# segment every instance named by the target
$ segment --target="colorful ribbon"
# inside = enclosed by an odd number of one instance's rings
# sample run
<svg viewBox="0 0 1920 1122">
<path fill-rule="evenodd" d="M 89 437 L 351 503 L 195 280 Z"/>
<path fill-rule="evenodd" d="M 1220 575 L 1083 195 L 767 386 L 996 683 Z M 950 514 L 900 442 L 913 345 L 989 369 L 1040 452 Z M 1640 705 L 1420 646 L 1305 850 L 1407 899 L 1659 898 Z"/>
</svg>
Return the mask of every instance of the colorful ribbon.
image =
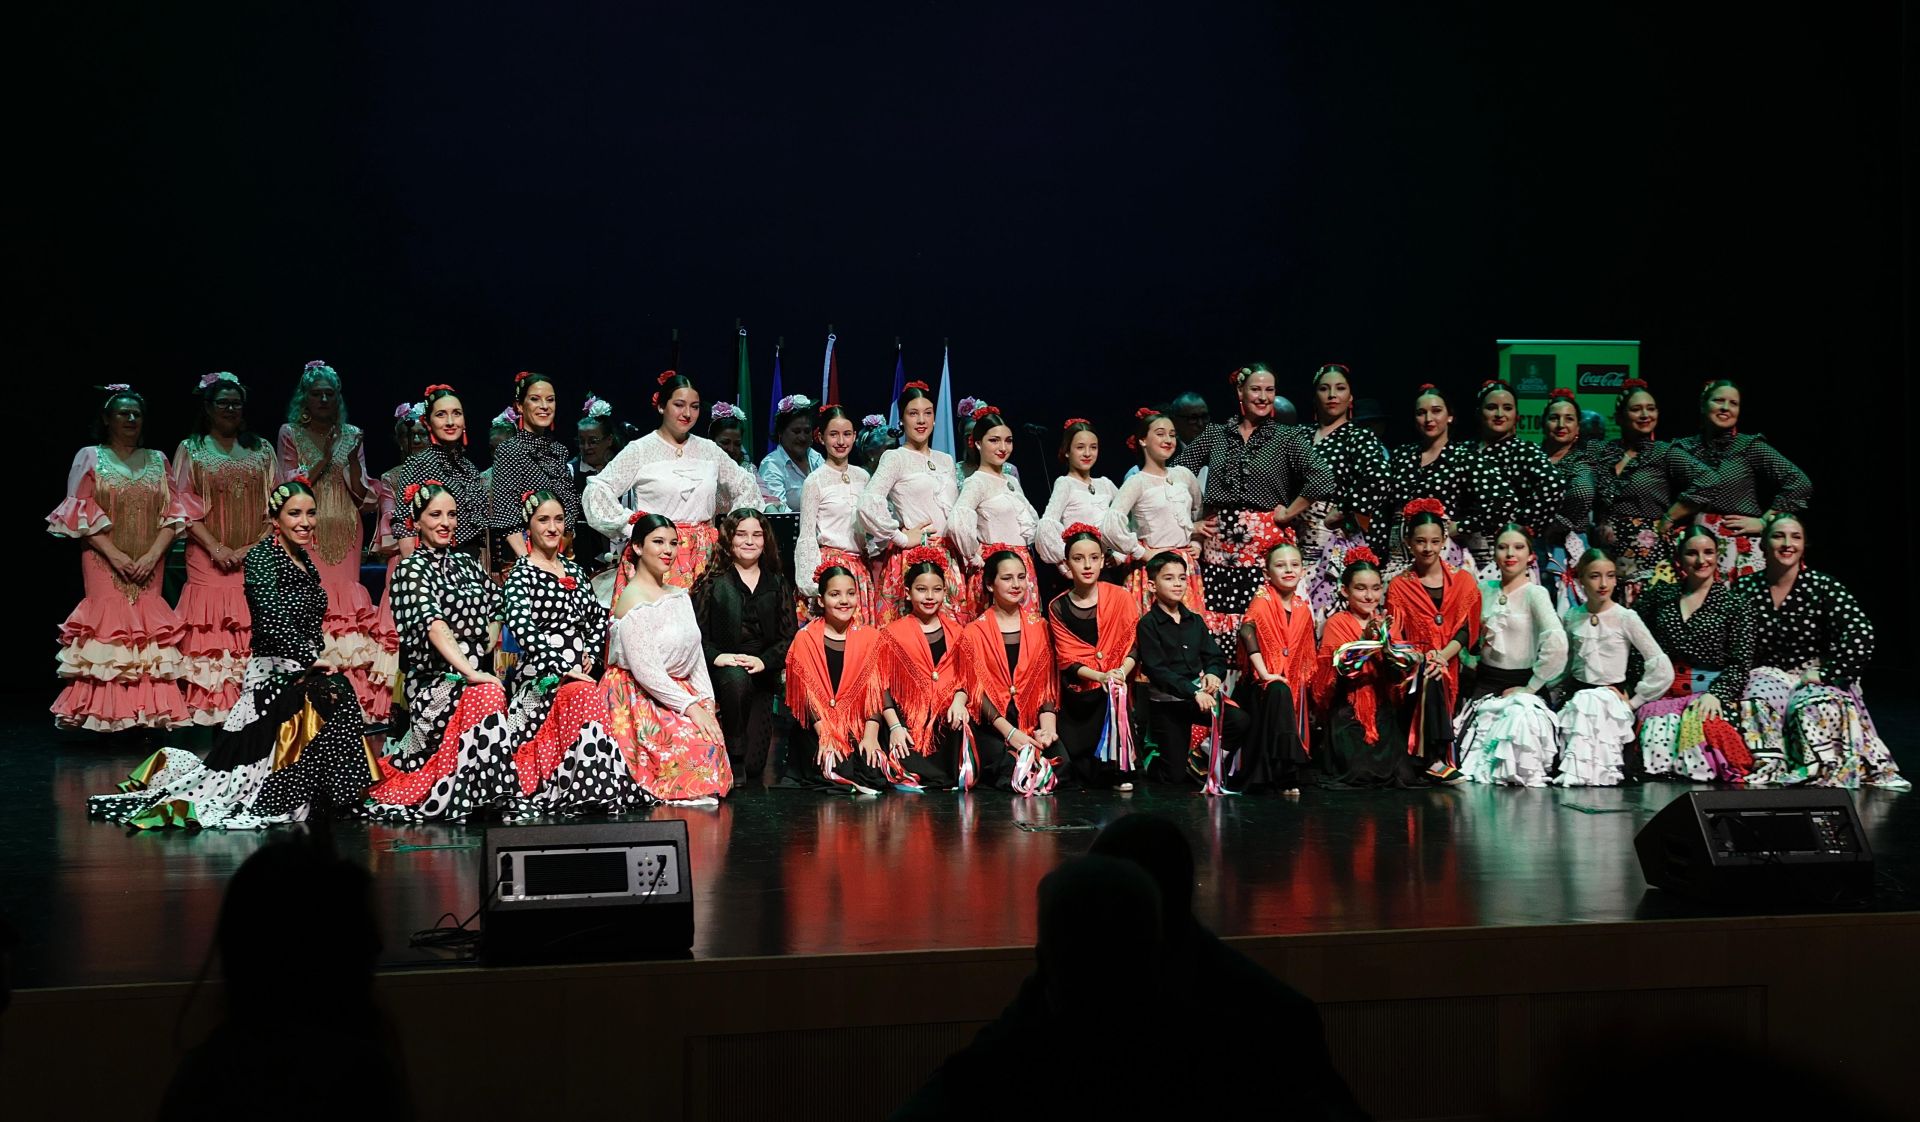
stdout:
<svg viewBox="0 0 1920 1122">
<path fill-rule="evenodd" d="M 924 787 L 916 776 L 906 770 L 898 757 L 888 753 L 882 753 L 880 769 L 883 775 L 896 789 L 907 793 L 924 794 Z"/>
<path fill-rule="evenodd" d="M 1127 684 L 1123 681 L 1108 684 L 1105 719 L 1095 751 L 1095 759 L 1114 764 L 1121 772 L 1130 772 L 1136 769 L 1136 749 L 1130 720 L 1129 693 Z"/>
<path fill-rule="evenodd" d="M 1016 758 L 1013 782 L 1015 792 L 1027 798 L 1050 794 L 1058 781 L 1052 763 L 1031 744 L 1020 750 Z"/>
<path fill-rule="evenodd" d="M 1206 796 L 1219 796 L 1238 794 L 1225 787 L 1223 730 L 1225 702 L 1223 698 L 1216 698 L 1209 725 L 1208 771 L 1200 793 Z"/>
<path fill-rule="evenodd" d="M 958 788 L 963 791 L 971 790 L 977 780 L 978 770 L 978 756 L 970 724 L 963 724 L 961 732 L 960 758 L 958 762 Z"/>
</svg>

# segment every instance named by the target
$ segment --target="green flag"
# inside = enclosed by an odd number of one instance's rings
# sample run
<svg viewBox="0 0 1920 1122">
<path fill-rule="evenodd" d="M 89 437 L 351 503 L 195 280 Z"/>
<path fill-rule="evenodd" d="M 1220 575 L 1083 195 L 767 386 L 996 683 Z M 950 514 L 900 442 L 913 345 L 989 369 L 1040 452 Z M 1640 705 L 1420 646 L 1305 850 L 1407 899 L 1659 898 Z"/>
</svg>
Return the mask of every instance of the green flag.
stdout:
<svg viewBox="0 0 1920 1122">
<path fill-rule="evenodd" d="M 749 364 L 747 330 L 741 325 L 738 329 L 738 367 L 735 406 L 741 418 L 743 430 L 742 448 L 750 450 L 755 447 L 753 440 L 754 426 L 751 418 L 750 405 L 752 398 L 752 383 Z"/>
</svg>

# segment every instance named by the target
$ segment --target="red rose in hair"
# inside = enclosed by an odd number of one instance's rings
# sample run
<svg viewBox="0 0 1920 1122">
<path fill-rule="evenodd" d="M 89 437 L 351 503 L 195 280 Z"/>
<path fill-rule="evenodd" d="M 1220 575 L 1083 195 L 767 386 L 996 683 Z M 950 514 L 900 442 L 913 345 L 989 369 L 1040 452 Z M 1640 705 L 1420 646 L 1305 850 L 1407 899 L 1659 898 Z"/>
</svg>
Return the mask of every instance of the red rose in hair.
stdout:
<svg viewBox="0 0 1920 1122">
<path fill-rule="evenodd" d="M 1066 541 L 1080 534 L 1088 534 L 1098 538 L 1100 532 L 1095 526 L 1082 522 L 1077 522 L 1064 528 L 1062 532 L 1062 540 Z"/>
<path fill-rule="evenodd" d="M 648 517 L 648 513 L 640 510 L 635 510 L 629 517 L 627 521 L 629 526 L 637 525 L 640 520 Z"/>
<path fill-rule="evenodd" d="M 924 562 L 931 563 L 944 570 L 947 560 L 947 554 L 936 546 L 922 545 L 907 550 L 902 556 L 903 571 Z"/>
<path fill-rule="evenodd" d="M 665 370 L 656 379 L 658 385 L 664 386 L 668 380 L 676 376 L 677 372 L 673 370 Z"/>
<path fill-rule="evenodd" d="M 917 389 L 923 392 L 931 392 L 931 388 L 926 382 L 916 380 L 905 383 L 903 390 Z"/>
<path fill-rule="evenodd" d="M 1644 380 L 1636 377 L 1624 380 L 1621 387 L 1622 391 L 1628 393 L 1639 390 L 1645 390 L 1649 388 L 1648 383 Z"/>
<path fill-rule="evenodd" d="M 1403 507 L 1402 514 L 1404 519 L 1410 519 L 1416 515 L 1424 513 L 1433 514 L 1444 520 L 1448 518 L 1448 513 L 1443 503 L 1435 498 L 1427 497 L 1413 500 Z"/>
<path fill-rule="evenodd" d="M 822 562 L 813 572 L 813 582 L 816 588 L 820 588 L 824 593 L 823 576 L 831 569 L 838 568 L 845 569 L 846 567 L 836 562 Z"/>
<path fill-rule="evenodd" d="M 1068 418 L 1063 425 L 1063 431 L 1071 428 L 1075 425 L 1088 425 L 1090 428 L 1090 422 L 1084 418 Z"/>
<path fill-rule="evenodd" d="M 1381 564 L 1379 556 L 1368 547 L 1364 545 L 1347 550 L 1344 556 L 1345 565 L 1349 566 L 1358 562 L 1366 562 L 1377 567 Z"/>
<path fill-rule="evenodd" d="M 1564 387 L 1555 387 L 1548 395 L 1549 400 L 1566 400 L 1571 402 L 1575 400 L 1575 394 L 1571 389 Z"/>
</svg>

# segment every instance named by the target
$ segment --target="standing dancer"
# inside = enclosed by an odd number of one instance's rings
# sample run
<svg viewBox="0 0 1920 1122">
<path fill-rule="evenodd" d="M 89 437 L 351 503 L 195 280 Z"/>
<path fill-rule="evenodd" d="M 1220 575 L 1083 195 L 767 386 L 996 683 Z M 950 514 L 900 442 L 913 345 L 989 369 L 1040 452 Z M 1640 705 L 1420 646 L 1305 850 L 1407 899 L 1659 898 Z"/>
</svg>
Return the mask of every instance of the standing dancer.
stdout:
<svg viewBox="0 0 1920 1122">
<path fill-rule="evenodd" d="M 1368 546 L 1350 549 L 1341 578 L 1345 609 L 1327 617 L 1311 693 L 1316 708 L 1327 717 L 1327 734 L 1321 767 L 1335 786 L 1414 788 L 1429 783 L 1419 755 L 1409 752 L 1409 739 L 1400 712 L 1409 687 L 1422 677 L 1425 664 L 1419 653 L 1407 644 L 1394 617 L 1383 609 L 1385 590 L 1379 560 Z"/>
<path fill-rule="evenodd" d="M 772 430 L 777 446 L 760 462 L 758 476 L 762 494 L 768 498 L 768 513 L 789 513 L 799 511 L 805 485 L 810 476 L 823 465 L 823 456 L 814 446 L 817 426 L 814 403 L 805 396 L 796 394 L 782 398 L 777 405 Z"/>
<path fill-rule="evenodd" d="M 1254 715 L 1247 747 L 1236 761 L 1235 778 L 1241 790 L 1269 789 L 1288 795 L 1298 795 L 1304 767 L 1309 761 L 1309 720 L 1312 684 L 1318 656 L 1313 608 L 1303 588 L 1307 568 L 1303 551 L 1293 541 L 1283 541 L 1269 549 L 1266 560 L 1267 583 L 1251 604 L 1239 636 L 1248 671 L 1236 692 L 1241 705 Z"/>
<path fill-rule="evenodd" d="M 141 829 L 173 827 L 255 829 L 359 807 L 379 773 L 364 737 L 365 724 L 348 681 L 317 666 L 324 645 L 325 587 L 309 552 L 317 523 L 315 498 L 304 480 L 277 484 L 266 501 L 272 531 L 245 554 L 243 584 L 253 626 L 241 701 L 232 707 L 204 763 L 181 749 L 161 749 L 136 768 L 118 794 L 90 797 L 89 813 Z"/>
<path fill-rule="evenodd" d="M 754 465 L 745 447 L 746 443 L 745 422 L 741 413 L 731 402 L 719 401 L 712 405 L 706 436 L 723 451 L 728 458 L 750 471 L 754 470 Z"/>
<path fill-rule="evenodd" d="M 1540 446 L 1517 436 L 1517 398 L 1511 386 L 1501 380 L 1487 380 L 1476 394 L 1481 428 L 1480 457 L 1499 478 L 1502 492 L 1512 498 L 1506 508 L 1496 514 L 1496 526 L 1476 529 L 1468 541 L 1484 575 L 1495 575 L 1494 540 L 1499 526 L 1511 523 L 1530 528 L 1547 526 L 1563 495 L 1560 475 L 1547 460 Z"/>
<path fill-rule="evenodd" d="M 1853 788 L 1862 784 L 1896 790 L 1910 789 L 1866 709 L 1858 681 L 1874 651 L 1874 627 L 1848 589 L 1829 574 L 1805 568 L 1806 531 L 1797 515 L 1775 515 L 1765 528 L 1766 569 L 1736 581 L 1735 591 L 1755 605 L 1757 631 L 1751 672 L 1741 710 L 1741 726 L 1755 760 L 1752 783 L 1796 783 Z"/>
<path fill-rule="evenodd" d="M 963 623 L 983 611 L 990 594 L 984 574 L 983 555 L 1007 550 L 1020 558 L 1027 572 L 1023 613 L 1030 622 L 1041 622 L 1037 576 L 1030 553 L 1039 519 L 1016 478 L 1004 470 L 1015 446 L 1012 428 L 996 408 L 983 404 L 973 410 L 968 438 L 967 475 L 948 522 L 954 549 L 967 571 L 967 587 L 958 611 Z"/>
<path fill-rule="evenodd" d="M 1385 446 L 1370 428 L 1353 422 L 1354 397 L 1349 368 L 1336 363 L 1322 366 L 1314 376 L 1314 420 L 1308 430 L 1315 447 L 1334 473 L 1338 490 L 1332 499 L 1313 504 L 1299 524 L 1299 539 L 1306 568 L 1306 595 L 1318 623 L 1336 610 L 1345 550 L 1363 543 L 1374 512 L 1379 508 L 1387 457 Z"/>
<path fill-rule="evenodd" d="M 1017 552 L 1002 549 L 988 553 L 983 568 L 990 601 L 987 609 L 963 629 L 963 687 L 970 709 L 983 779 L 992 776 L 999 787 L 1031 796 L 1050 793 L 1067 762 L 1057 732 L 1058 680 L 1046 625 L 1028 614 L 1026 605 L 1030 602 L 1028 564 Z"/>
<path fill-rule="evenodd" d="M 386 560 L 387 568 L 382 594 L 377 603 L 378 635 L 386 656 L 383 665 L 391 666 L 394 688 L 388 692 L 391 699 L 401 690 L 398 669 L 398 637 L 392 610 L 393 575 L 401 558 L 415 546 L 416 539 L 408 535 L 406 514 L 402 508 L 401 494 L 405 485 L 399 481 L 401 467 L 397 466 L 380 476 L 375 486 L 380 500 L 376 518 L 373 554 Z M 424 420 L 424 403 L 410 402 L 395 407 L 393 436 L 403 462 L 426 447 L 430 439 Z"/>
<path fill-rule="evenodd" d="M 687 591 L 672 584 L 678 538 L 675 522 L 663 515 L 635 511 L 622 558 L 621 590 L 613 605 L 609 666 L 601 682 L 607 694 L 613 734 L 636 778 L 652 797 L 680 805 L 712 805 L 731 788 L 733 779 L 696 616 Z"/>
<path fill-rule="evenodd" d="M 1741 782 L 1752 767 L 1752 756 L 1737 727 L 1752 665 L 1757 605 L 1719 577 L 1719 540 L 1705 527 L 1685 527 L 1675 541 L 1672 566 L 1678 577 L 1659 569 L 1646 585 L 1637 609 L 1657 644 L 1674 661 L 1674 679 L 1665 696 L 1642 705 L 1637 714 L 1644 771 L 1649 777 Z"/>
<path fill-rule="evenodd" d="M 423 486 L 430 479 L 453 497 L 456 511 L 454 538 L 450 546 L 484 563 L 488 534 L 488 487 L 482 472 L 467 454 L 468 424 L 462 401 L 451 385 L 437 384 L 425 388 L 422 404 L 429 437 L 427 447 L 409 457 L 392 475 L 403 496 L 409 488 Z M 418 538 L 417 525 L 409 521 L 410 537 Z M 414 547 L 403 545 L 403 554 Z"/>
<path fill-rule="evenodd" d="M 1477 445 L 1454 442 L 1449 435 L 1454 416 L 1446 396 L 1432 384 L 1422 384 L 1416 396 L 1413 413 L 1418 439 L 1391 450 L 1382 491 L 1382 504 L 1375 520 L 1397 522 L 1409 503 L 1432 498 L 1453 515 L 1454 525 L 1444 544 L 1446 563 L 1456 566 L 1478 565 L 1468 546 L 1474 534 L 1489 535 L 1509 519 L 1504 515 L 1513 500 L 1499 470 L 1481 454 Z M 1379 536 L 1390 540 L 1391 562 L 1387 571 L 1398 574 L 1409 564 L 1404 535 L 1388 532 Z"/>
<path fill-rule="evenodd" d="M 1056 480 L 1045 511 L 1041 514 L 1035 533 L 1034 550 L 1042 562 L 1066 571 L 1067 561 L 1062 543 L 1065 527 L 1076 524 L 1103 527 L 1117 495 L 1117 489 L 1108 477 L 1093 477 L 1092 471 L 1099 458 L 1100 442 L 1090 423 L 1082 418 L 1073 418 L 1064 423 L 1059 457 L 1067 470 Z"/>
<path fill-rule="evenodd" d="M 576 495 L 584 496 L 587 481 L 605 467 L 624 445 L 624 427 L 613 418 L 611 405 L 589 392 L 583 406 L 583 413 L 576 425 L 576 437 L 580 453 L 571 463 L 573 489 Z M 574 555 L 596 578 L 596 595 L 605 603 L 611 603 L 611 579 L 602 577 L 603 572 L 608 574 L 616 561 L 608 541 L 586 518 L 583 507 L 581 520 L 574 527 Z"/>
<path fill-rule="evenodd" d="M 1194 520 L 1202 511 L 1202 492 L 1196 476 L 1187 468 L 1168 464 L 1176 449 L 1175 422 L 1155 408 L 1136 409 L 1137 432 L 1127 442 L 1142 454 L 1142 466 L 1120 487 L 1103 527 L 1103 537 L 1114 551 L 1132 560 L 1125 581 L 1139 612 L 1150 610 L 1156 598 L 1151 578 L 1146 573 L 1146 560 L 1162 552 L 1174 552 L 1185 558 L 1190 587 L 1183 602 L 1187 610 L 1200 614 L 1204 605 L 1199 576 L 1199 550 L 1193 541 Z"/>
<path fill-rule="evenodd" d="M 319 509 L 313 552 L 328 592 L 327 647 L 321 663 L 342 673 L 353 683 L 363 711 L 376 721 L 384 721 L 390 708 L 396 660 L 381 642 L 380 619 L 359 574 L 365 538 L 363 512 L 376 508 L 379 497 L 368 481 L 362 430 L 348 422 L 341 380 L 332 367 L 317 359 L 306 364 L 277 439 L 280 481 L 297 476 L 310 480 Z"/>
<path fill-rule="evenodd" d="M 1575 572 L 1585 591 L 1585 602 L 1567 612 L 1565 623 L 1569 644 L 1569 697 L 1557 716 L 1561 748 L 1555 786 L 1612 786 L 1637 779 L 1639 769 L 1627 754 L 1634 741 L 1634 710 L 1665 693 L 1673 680 L 1673 667 L 1635 611 L 1612 602 L 1617 580 L 1615 563 L 1601 549 L 1591 549 L 1579 560 Z M 1644 663 L 1637 682 L 1630 681 L 1629 654 L 1637 651 Z"/>
<path fill-rule="evenodd" d="M 546 813 L 616 812 L 641 806 L 651 800 L 635 781 L 610 733 L 611 722 L 604 694 L 594 676 L 605 649 L 609 617 L 595 599 L 584 569 L 566 555 L 568 512 L 562 496 L 546 490 L 530 493 L 522 501 L 522 538 L 528 550 L 511 568 L 504 586 L 505 624 L 514 634 L 536 640 L 523 643 L 507 714 L 508 738 L 514 746 L 514 770 L 526 808 Z"/>
<path fill-rule="evenodd" d="M 1533 543 L 1524 527 L 1510 523 L 1495 537 L 1496 576 L 1480 583 L 1481 623 L 1478 669 L 1455 724 L 1462 772 L 1472 781 L 1538 787 L 1547 785 L 1558 750 L 1556 722 L 1543 693 L 1563 675 L 1568 657 L 1567 637 L 1546 590 L 1531 579 L 1536 557 Z"/>
<path fill-rule="evenodd" d="M 97 428 L 98 442 L 77 452 L 70 470 L 66 498 L 46 519 L 51 535 L 82 540 L 87 548 L 81 558 L 84 598 L 61 625 L 58 675 L 67 682 L 51 708 L 58 727 L 110 732 L 131 728 L 166 729 L 189 720 L 179 680 L 188 670 L 180 649 L 186 626 L 160 593 L 166 551 L 188 517 L 170 483 L 165 456 L 142 443 L 146 401 L 125 384 L 106 385 Z"/>
<path fill-rule="evenodd" d="M 1072 581 L 1070 589 L 1054 598 L 1048 609 L 1051 638 L 1060 681 L 1057 726 L 1063 753 L 1079 786 L 1117 785 L 1120 790 L 1131 790 L 1135 766 L 1128 688 L 1135 664 L 1133 652 L 1139 615 L 1124 589 L 1101 580 L 1107 550 L 1096 526 L 1075 522 L 1063 531 L 1065 561 Z"/>
<path fill-rule="evenodd" d="M 1149 722 L 1155 751 L 1142 769 L 1158 782 L 1183 782 L 1183 772 L 1206 786 L 1213 773 L 1209 757 L 1201 750 L 1218 710 L 1223 742 L 1213 748 L 1223 755 L 1240 751 L 1251 722 L 1244 710 L 1226 705 L 1223 680 L 1229 664 L 1201 616 L 1184 608 L 1187 578 L 1185 558 L 1169 551 L 1152 557 L 1146 564 L 1156 592 L 1155 607 L 1141 615 L 1136 630 L 1136 650 L 1140 669 L 1148 681 Z"/>
<path fill-rule="evenodd" d="M 736 783 L 757 780 L 772 784 L 769 755 L 774 701 L 779 693 L 781 672 L 796 628 L 793 591 L 785 577 L 776 540 L 763 513 L 739 510 L 721 519 L 720 553 L 691 592 L 714 693 L 716 708 Z"/>
<path fill-rule="evenodd" d="M 1811 502 L 1812 486 L 1807 474 L 1783 455 L 1762 434 L 1738 431 L 1742 403 L 1741 390 L 1730 378 L 1709 381 L 1700 395 L 1700 430 L 1698 435 L 1681 438 L 1675 445 L 1704 467 L 1705 477 L 1680 499 L 1720 539 L 1722 575 L 1730 580 L 1761 572 L 1768 564 L 1762 544 L 1767 522 L 1776 515 L 1803 512 Z"/>
<path fill-rule="evenodd" d="M 860 517 L 870 537 L 890 543 L 875 579 L 882 626 L 907 613 L 903 575 L 905 551 L 929 544 L 952 552 L 946 537 L 958 490 L 952 457 L 929 447 L 937 408 L 929 386 L 917 380 L 906 385 L 898 401 L 903 430 L 901 447 L 884 452 L 860 499 Z M 959 612 L 966 587 L 956 561 L 948 567 L 948 611 Z"/>
<path fill-rule="evenodd" d="M 613 542 L 623 544 L 636 508 L 671 519 L 678 532 L 678 547 L 670 554 L 674 566 L 665 579 L 671 586 L 686 590 L 704 572 L 718 538 L 713 520 L 724 511 L 761 508 L 759 481 L 710 440 L 691 434 L 701 414 L 700 396 L 689 378 L 669 370 L 658 377 L 660 389 L 652 397 L 662 423 L 651 433 L 628 444 L 587 484 L 583 500 L 587 520 Z"/>
<path fill-rule="evenodd" d="M 193 434 L 180 443 L 173 458 L 171 485 L 187 518 L 186 577 L 176 608 L 186 629 L 182 641 L 184 697 L 191 724 L 220 726 L 239 697 L 242 674 L 248 658 L 250 623 L 242 573 L 247 552 L 262 539 L 267 523 L 267 498 L 277 481 L 273 452 L 264 440 L 246 428 L 243 412 L 248 393 L 233 373 L 221 372 L 203 376 L 199 387 L 202 409 Z"/>
<path fill-rule="evenodd" d="M 1450 565 L 1444 556 L 1451 529 L 1446 508 L 1430 497 L 1410 502 L 1402 511 L 1404 544 L 1411 559 L 1410 567 L 1392 579 L 1387 588 L 1386 604 L 1405 637 L 1425 662 L 1410 720 L 1409 747 L 1428 764 L 1427 777 L 1436 784 L 1453 784 L 1465 781 L 1455 765 L 1452 714 L 1459 690 L 1461 653 L 1473 647 L 1478 639 L 1481 613 L 1480 590 L 1469 570 Z"/>
<path fill-rule="evenodd" d="M 1580 411 L 1572 391 L 1562 386 L 1551 391 L 1541 417 L 1543 436 L 1541 450 L 1560 477 L 1561 496 L 1545 524 L 1534 529 L 1544 555 L 1539 559 L 1543 582 L 1558 604 L 1566 602 L 1575 585 L 1571 572 L 1572 561 L 1585 552 L 1590 538 L 1599 480 L 1580 437 Z"/>
<path fill-rule="evenodd" d="M 547 375 L 523 370 L 515 376 L 516 430 L 494 449 L 490 480 L 490 529 L 505 541 L 508 552 L 503 560 L 525 557 L 529 551 L 524 532 L 526 523 L 521 496 L 535 492 L 551 493 L 562 506 L 569 540 L 581 522 L 580 502 L 574 490 L 570 451 L 555 435 L 554 422 L 558 412 L 554 383 Z"/>
<path fill-rule="evenodd" d="M 1655 437 L 1660 415 L 1658 404 L 1644 381 L 1630 378 L 1624 382 L 1614 408 L 1621 438 L 1598 445 L 1592 457 L 1599 482 L 1598 514 L 1595 532 L 1599 543 L 1618 559 L 1621 601 L 1631 606 L 1658 563 L 1665 559 L 1664 546 L 1670 528 L 1692 511 L 1681 496 L 1702 484 L 1706 469 L 1684 450 Z"/>
<path fill-rule="evenodd" d="M 1263 582 L 1263 562 L 1268 549 L 1281 539 L 1280 528 L 1288 526 L 1313 502 L 1334 498 L 1339 488 L 1332 470 L 1298 426 L 1279 424 L 1274 415 L 1275 377 L 1265 364 L 1255 363 L 1229 375 L 1239 401 L 1238 415 L 1222 424 L 1209 426 L 1177 455 L 1175 462 L 1192 470 L 1206 469 L 1204 496 L 1206 517 L 1194 533 L 1203 543 L 1200 571 L 1208 626 L 1230 659 L 1245 609 Z"/>
<path fill-rule="evenodd" d="M 855 577 L 859 599 L 859 619 L 870 626 L 878 626 L 882 615 L 866 553 L 867 537 L 858 517 L 858 505 L 871 476 L 864 468 L 848 463 L 858 437 L 852 415 L 841 405 L 829 404 L 820 409 L 817 432 L 826 451 L 821 463 L 807 478 L 797 497 L 800 521 L 796 545 L 795 576 L 801 597 L 802 619 L 817 616 L 818 589 L 812 586 L 811 573 L 827 562 L 845 566 Z"/>
<path fill-rule="evenodd" d="M 878 629 L 859 623 L 857 582 L 852 569 L 827 562 L 812 576 L 821 593 L 822 614 L 796 635 L 787 655 L 787 704 L 798 725 L 791 738 L 788 771 L 811 786 L 863 795 L 876 795 L 891 782 L 917 787 L 880 741 L 880 716 L 884 702 L 881 678 L 881 639 Z"/>
<path fill-rule="evenodd" d="M 882 679 L 884 685 L 888 751 L 927 788 L 948 788 L 974 781 L 972 773 L 963 774 L 964 736 L 970 713 L 961 670 L 962 632 L 947 609 L 946 571 L 951 558 L 938 547 L 922 546 L 907 551 L 904 559 L 910 614 L 883 628 Z"/>
</svg>

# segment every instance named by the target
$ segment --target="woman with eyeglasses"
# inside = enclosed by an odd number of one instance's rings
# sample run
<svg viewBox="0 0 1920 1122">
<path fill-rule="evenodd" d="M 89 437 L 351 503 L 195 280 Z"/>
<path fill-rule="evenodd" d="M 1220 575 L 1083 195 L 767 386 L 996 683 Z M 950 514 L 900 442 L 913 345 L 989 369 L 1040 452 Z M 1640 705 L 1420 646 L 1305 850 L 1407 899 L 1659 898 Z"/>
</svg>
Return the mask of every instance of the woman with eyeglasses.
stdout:
<svg viewBox="0 0 1920 1122">
<path fill-rule="evenodd" d="M 392 685 L 398 669 L 396 656 L 381 645 L 379 617 L 369 594 L 358 578 L 364 543 L 363 512 L 378 507 L 378 494 L 368 481 L 362 430 L 348 422 L 340 377 L 331 366 L 318 359 L 306 364 L 278 436 L 279 482 L 301 475 L 310 480 L 319 511 L 312 553 L 328 592 L 327 647 L 321 662 L 342 672 L 352 682 L 362 709 L 376 722 L 385 720 L 391 707 Z"/>
<path fill-rule="evenodd" d="M 85 596 L 61 626 L 57 674 L 67 682 L 51 708 L 59 727 L 112 732 L 135 728 L 163 729 L 186 723 L 189 717 L 180 684 L 187 667 L 180 648 L 185 628 L 180 616 L 163 600 L 160 590 L 166 552 L 188 518 L 170 480 L 166 457 L 142 444 L 146 402 L 127 384 L 105 386 L 95 443 L 79 451 L 70 468 L 66 499 L 47 518 L 50 534 L 83 541 L 82 568 Z"/>
<path fill-rule="evenodd" d="M 187 518 L 186 579 L 176 606 L 186 628 L 181 647 L 187 668 L 182 682 L 191 724 L 218 727 L 240 696 L 241 677 L 248 658 L 251 628 L 242 572 L 247 552 L 260 541 L 266 527 L 267 498 L 276 483 L 274 451 L 244 424 L 245 388 L 233 373 L 220 372 L 203 375 L 199 385 L 201 408 L 193 433 L 180 443 L 173 458 L 172 484 Z"/>
</svg>

